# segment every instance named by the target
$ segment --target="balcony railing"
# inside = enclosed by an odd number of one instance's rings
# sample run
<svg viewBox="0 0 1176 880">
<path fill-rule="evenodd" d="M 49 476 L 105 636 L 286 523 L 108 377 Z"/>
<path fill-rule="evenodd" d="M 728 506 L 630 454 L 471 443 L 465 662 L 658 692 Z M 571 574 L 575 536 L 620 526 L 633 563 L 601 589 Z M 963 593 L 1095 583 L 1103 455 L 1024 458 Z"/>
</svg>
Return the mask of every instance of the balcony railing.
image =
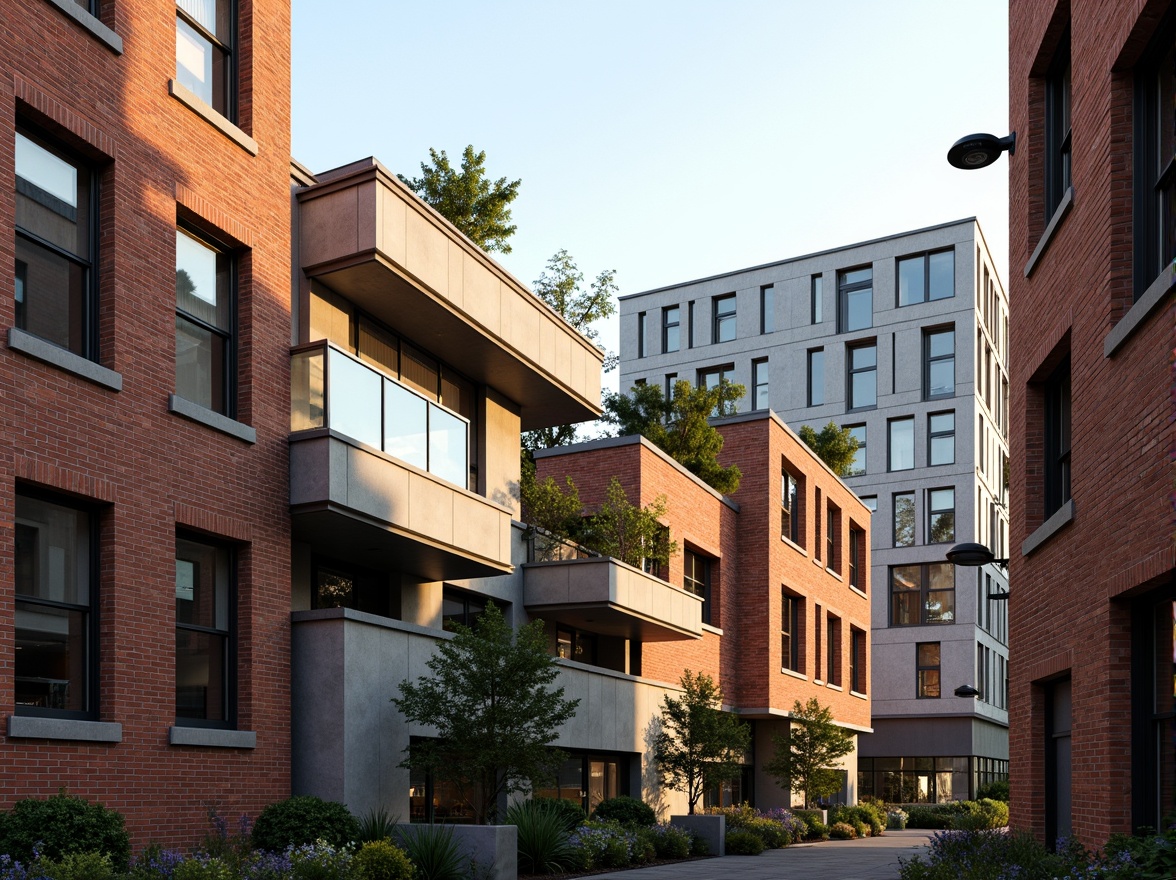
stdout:
<svg viewBox="0 0 1176 880">
<path fill-rule="evenodd" d="M 469 421 L 430 400 L 395 379 L 324 340 L 294 348 L 291 355 L 291 432 L 328 428 L 463 488 L 469 480 Z"/>
</svg>

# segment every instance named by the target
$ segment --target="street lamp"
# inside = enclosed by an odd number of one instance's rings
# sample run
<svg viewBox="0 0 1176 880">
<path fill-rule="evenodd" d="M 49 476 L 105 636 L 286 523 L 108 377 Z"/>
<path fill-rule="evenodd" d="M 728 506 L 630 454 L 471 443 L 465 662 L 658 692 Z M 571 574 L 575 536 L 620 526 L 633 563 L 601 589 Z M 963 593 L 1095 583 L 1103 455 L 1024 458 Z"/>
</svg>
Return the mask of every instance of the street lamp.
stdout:
<svg viewBox="0 0 1176 880">
<path fill-rule="evenodd" d="M 950 164 L 957 168 L 965 170 L 974 170 L 986 167 L 994 163 L 1006 149 L 1011 156 L 1015 153 L 1016 131 L 1001 139 L 991 134 L 983 133 L 972 134 L 958 140 L 948 151 L 947 158 Z"/>
<path fill-rule="evenodd" d="M 999 565 L 1007 571 L 1009 558 L 996 558 L 990 549 L 981 543 L 965 542 L 953 546 L 946 554 L 947 561 L 956 566 L 977 567 L 989 564 Z M 987 598 L 995 601 L 1008 600 L 1010 595 L 1008 591 L 1002 592 L 989 592 Z"/>
<path fill-rule="evenodd" d="M 978 698 L 981 692 L 973 686 L 965 684 L 956 688 L 954 692 L 955 696 L 962 698 Z"/>
</svg>

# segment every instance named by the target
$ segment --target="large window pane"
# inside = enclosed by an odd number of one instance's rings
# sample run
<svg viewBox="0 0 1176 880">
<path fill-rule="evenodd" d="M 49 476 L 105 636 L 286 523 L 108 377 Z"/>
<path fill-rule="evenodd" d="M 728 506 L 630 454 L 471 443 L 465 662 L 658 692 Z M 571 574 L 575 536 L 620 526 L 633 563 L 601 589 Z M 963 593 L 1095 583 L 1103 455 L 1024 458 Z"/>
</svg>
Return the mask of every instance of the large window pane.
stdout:
<svg viewBox="0 0 1176 880">
<path fill-rule="evenodd" d="M 894 471 L 910 469 L 914 468 L 914 418 L 892 420 L 888 423 L 889 429 L 889 470 Z"/>
<path fill-rule="evenodd" d="M 948 250 L 928 255 L 929 299 L 934 300 L 954 297 L 954 251 Z"/>
<path fill-rule="evenodd" d="M 928 543 L 946 543 L 954 541 L 955 537 L 954 498 L 954 488 L 946 488 L 928 491 L 929 509 Z"/>
<path fill-rule="evenodd" d="M 212 722 L 222 724 L 230 720 L 230 671 L 229 662 L 232 590 L 232 554 L 227 547 L 177 537 L 175 563 L 176 643 L 175 692 L 176 718 Z"/>
<path fill-rule="evenodd" d="M 896 566 L 891 571 L 891 625 L 913 625 L 919 623 L 919 605 L 920 591 L 919 566 Z"/>
<path fill-rule="evenodd" d="M 226 657 L 227 637 L 218 634 L 186 630 L 177 630 L 176 651 L 176 719 L 195 719 L 222 722 L 226 720 L 227 696 L 227 664 Z"/>
<path fill-rule="evenodd" d="M 855 476 L 867 473 L 866 449 L 866 425 L 857 425 L 848 427 L 851 436 L 857 443 L 856 451 L 848 472 L 848 476 Z"/>
<path fill-rule="evenodd" d="M 83 712 L 87 707 L 87 671 L 89 650 L 88 629 L 89 612 L 16 601 L 15 606 L 15 649 L 14 687 L 16 706 Z"/>
<path fill-rule="evenodd" d="M 872 327 L 872 270 L 867 268 L 839 273 L 839 312 L 840 332 L 847 332 Z"/>
<path fill-rule="evenodd" d="M 231 81 L 232 9 L 231 0 L 178 0 L 176 8 L 182 12 L 177 17 L 176 56 L 176 77 L 177 81 L 218 112 L 227 116 L 230 112 L 229 85 Z"/>
<path fill-rule="evenodd" d="M 447 412 L 439 406 L 429 405 L 429 471 L 440 478 L 465 487 L 468 467 L 467 453 L 468 447 L 468 433 L 466 423 L 459 418 Z"/>
<path fill-rule="evenodd" d="M 16 239 L 16 288 L 15 292 L 16 324 L 19 328 L 78 354 L 85 354 L 87 317 L 88 273 L 86 266 L 19 235 Z"/>
<path fill-rule="evenodd" d="M 824 349 L 816 349 L 808 351 L 808 406 L 816 406 L 824 404 Z"/>
<path fill-rule="evenodd" d="M 955 362 L 954 357 L 954 330 L 948 329 L 942 331 L 930 332 L 925 335 L 925 361 L 926 365 L 925 382 L 925 396 L 929 398 L 954 395 Z"/>
<path fill-rule="evenodd" d="M 955 443 L 954 428 L 954 412 L 931 414 L 929 420 L 929 466 L 953 464 Z"/>
<path fill-rule="evenodd" d="M 851 409 L 857 409 L 877 406 L 877 358 L 876 345 L 872 345 L 853 347 L 848 350 L 850 375 L 849 404 Z"/>
<path fill-rule="evenodd" d="M 898 305 L 903 306 L 923 302 L 925 298 L 925 273 L 924 256 L 898 260 Z"/>
<path fill-rule="evenodd" d="M 380 408 L 382 375 L 373 370 L 332 349 L 329 353 L 328 376 L 328 423 L 330 428 L 377 449 L 381 447 L 381 415 Z"/>
<path fill-rule="evenodd" d="M 176 298 L 177 320 L 176 345 L 176 391 L 180 396 L 218 412 L 230 414 L 229 379 L 233 332 L 232 311 L 233 306 L 232 285 L 233 258 L 181 230 L 176 231 Z"/>
<path fill-rule="evenodd" d="M 894 517 L 893 525 L 894 535 L 894 547 L 900 547 L 913 546 L 915 537 L 915 509 L 913 493 L 900 493 L 893 496 Z"/>
<path fill-rule="evenodd" d="M 428 469 L 428 403 L 407 389 L 393 382 L 383 380 L 385 410 L 383 440 L 383 448 L 385 452 L 407 463 L 424 470 Z M 460 482 L 464 485 L 464 477 Z"/>
<path fill-rule="evenodd" d="M 176 393 L 181 397 L 217 412 L 225 411 L 225 338 L 189 321 L 181 315 L 176 316 Z"/>
</svg>

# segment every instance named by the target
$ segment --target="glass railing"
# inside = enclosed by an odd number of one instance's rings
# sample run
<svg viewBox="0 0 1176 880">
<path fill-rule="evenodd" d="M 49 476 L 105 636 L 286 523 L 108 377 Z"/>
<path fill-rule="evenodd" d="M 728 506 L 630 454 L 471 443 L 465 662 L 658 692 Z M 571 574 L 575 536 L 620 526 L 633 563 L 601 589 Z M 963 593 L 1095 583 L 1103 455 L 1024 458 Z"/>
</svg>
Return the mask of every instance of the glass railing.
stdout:
<svg viewBox="0 0 1176 880">
<path fill-rule="evenodd" d="M 463 488 L 469 480 L 469 421 L 325 341 L 295 348 L 291 356 L 291 432 L 327 427 Z"/>
</svg>

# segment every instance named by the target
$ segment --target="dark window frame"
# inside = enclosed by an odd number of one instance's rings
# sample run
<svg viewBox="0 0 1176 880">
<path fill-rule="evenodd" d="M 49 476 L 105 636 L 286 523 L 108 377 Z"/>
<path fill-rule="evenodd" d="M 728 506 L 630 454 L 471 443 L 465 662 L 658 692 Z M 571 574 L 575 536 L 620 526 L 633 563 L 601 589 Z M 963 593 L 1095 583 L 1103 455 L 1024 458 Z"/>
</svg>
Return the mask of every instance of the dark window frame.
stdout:
<svg viewBox="0 0 1176 880">
<path fill-rule="evenodd" d="M 888 606 L 890 627 L 934 626 L 949 626 L 955 624 L 958 605 L 956 598 L 955 572 L 947 562 L 917 563 L 890 566 L 888 580 L 889 587 Z M 896 597 L 904 595 L 917 596 L 918 619 L 908 623 L 898 622 Z M 947 611 L 942 611 L 939 619 L 931 619 L 928 614 L 931 593 L 951 593 L 950 619 L 946 619 Z M 895 573 L 896 569 L 919 569 L 919 583 L 917 588 L 895 590 Z M 950 574 L 950 587 L 932 590 L 931 567 L 935 567 Z"/>
<path fill-rule="evenodd" d="M 735 292 L 712 298 L 712 344 L 735 341 L 738 337 L 737 318 L 737 298 Z M 729 339 L 722 339 L 720 330 L 728 327 L 732 333 Z M 725 308 L 729 303 L 730 309 Z"/>
<path fill-rule="evenodd" d="M 915 511 L 916 497 L 913 491 L 897 492 L 892 494 L 892 546 L 896 548 L 915 546 L 917 542 L 917 530 L 915 520 Z M 910 542 L 900 543 L 898 529 L 899 525 L 898 518 L 898 507 L 900 499 L 909 499 L 911 508 Z"/>
<path fill-rule="evenodd" d="M 1044 385 L 1045 410 L 1044 415 L 1044 487 L 1045 518 L 1049 517 L 1071 499 L 1071 417 L 1072 395 L 1070 358 L 1068 353 Z"/>
<path fill-rule="evenodd" d="M 956 510 L 955 487 L 949 486 L 926 489 L 926 544 L 941 543 L 954 543 L 956 534 L 955 514 Z M 934 541 L 936 518 L 950 514 L 952 521 L 951 536 L 942 541 Z M 935 493 L 950 492 L 952 503 L 950 508 L 938 508 L 933 506 Z"/>
<path fill-rule="evenodd" d="M 850 688 L 851 692 L 864 695 L 868 693 L 868 668 L 868 655 L 865 631 L 851 625 L 850 630 Z"/>
<path fill-rule="evenodd" d="M 925 328 L 923 332 L 923 400 L 930 400 L 950 398 L 955 396 L 956 380 L 956 342 L 954 325 Z M 950 391 L 933 393 L 931 382 L 932 365 L 951 361 L 952 369 L 952 385 Z M 950 354 L 932 355 L 932 337 L 945 336 L 950 337 L 952 345 Z"/>
<path fill-rule="evenodd" d="M 797 546 L 803 546 L 802 515 L 802 507 L 803 483 L 791 472 L 785 466 L 781 474 L 781 496 L 782 518 L 781 536 Z"/>
<path fill-rule="evenodd" d="M 887 472 L 891 473 L 915 469 L 915 420 L 913 416 L 887 419 Z M 894 458 L 896 449 L 895 438 L 895 427 L 901 424 L 909 425 L 910 445 L 910 465 L 906 467 L 896 467 Z"/>
<path fill-rule="evenodd" d="M 928 466 L 942 466 L 955 464 L 955 410 L 928 413 L 927 432 L 927 452 Z M 950 438 L 952 455 L 950 461 L 934 461 L 933 454 L 936 439 L 940 439 Z M 934 419 L 942 416 L 951 416 L 951 430 L 934 430 Z"/>
<path fill-rule="evenodd" d="M 444 604 L 442 608 L 442 630 L 454 633 L 453 622 L 469 628 L 473 629 L 478 618 L 486 611 L 487 597 L 482 594 L 446 585 L 443 589 L 443 601 L 450 601 L 462 605 L 461 620 L 454 620 L 452 615 L 448 616 L 444 615 Z"/>
<path fill-rule="evenodd" d="M 174 625 L 178 644 L 179 631 L 202 633 L 224 638 L 224 681 L 223 720 L 180 716 L 177 710 L 174 725 L 182 727 L 196 727 L 216 729 L 236 729 L 238 718 L 238 658 L 239 654 L 238 601 L 239 556 L 238 547 L 231 542 L 204 534 L 179 528 L 176 532 L 176 557 L 179 561 L 179 541 L 214 548 L 227 554 L 227 575 L 228 581 L 226 586 L 227 630 L 181 623 L 177 617 Z"/>
<path fill-rule="evenodd" d="M 810 282 L 810 324 L 815 325 L 823 322 L 823 275 L 819 274 L 811 275 Z"/>
<path fill-rule="evenodd" d="M 712 618 L 712 583 L 713 575 L 712 566 L 713 558 L 687 547 L 683 551 L 683 590 L 703 599 L 702 614 L 702 622 L 710 626 Z M 698 569 L 701 564 L 701 579 Z"/>
<path fill-rule="evenodd" d="M 1055 54 L 1045 78 L 1045 147 L 1043 172 L 1045 195 L 1045 216 L 1043 222 L 1048 224 L 1061 203 L 1065 192 L 1072 186 L 1071 170 L 1071 31 L 1068 25 L 1059 41 Z"/>
<path fill-rule="evenodd" d="M 758 358 L 751 361 L 752 375 L 752 393 L 751 400 L 753 409 L 759 411 L 770 410 L 770 390 L 768 368 L 769 358 Z M 760 388 L 764 389 L 764 395 L 766 399 L 764 406 L 760 406 Z"/>
<path fill-rule="evenodd" d="M 680 321 L 681 313 L 679 304 L 662 308 L 662 353 L 678 352 L 681 347 L 681 330 Z M 676 341 L 673 348 L 669 348 L 671 328 L 676 334 Z M 671 321 L 671 312 L 674 317 Z"/>
<path fill-rule="evenodd" d="M 841 509 L 828 500 L 826 506 L 826 565 L 829 570 L 841 574 Z"/>
<path fill-rule="evenodd" d="M 871 263 L 842 270 L 837 272 L 838 294 L 838 333 L 846 333 L 873 328 L 873 268 Z M 869 321 L 861 326 L 850 326 L 849 321 L 850 311 L 849 304 L 852 296 L 868 290 L 870 294 Z M 869 278 L 852 282 L 847 280 L 850 273 L 859 272 L 863 270 L 869 270 L 870 274 Z"/>
<path fill-rule="evenodd" d="M 864 560 L 865 536 L 865 531 L 851 521 L 849 532 L 848 574 L 847 579 L 849 586 L 866 593 L 865 586 L 861 581 L 861 575 L 865 570 Z"/>
<path fill-rule="evenodd" d="M 239 19 L 239 12 L 237 0 L 215 0 L 228 4 L 228 38 L 227 42 L 198 21 L 177 2 L 176 6 L 177 26 L 180 21 L 196 32 L 197 36 L 209 43 L 209 51 L 219 50 L 224 53 L 222 77 L 224 77 L 222 101 L 224 107 L 217 107 L 214 94 L 214 101 L 208 102 L 210 107 L 226 119 L 234 124 L 238 122 L 239 103 L 238 92 L 240 78 L 238 69 Z"/>
<path fill-rule="evenodd" d="M 806 398 L 808 407 L 824 405 L 824 347 L 808 349 L 806 356 Z M 813 381 L 819 378 L 819 382 Z"/>
<path fill-rule="evenodd" d="M 868 474 L 868 465 L 866 456 L 868 433 L 866 422 L 842 426 L 858 441 L 854 459 L 850 464 L 850 469 L 845 476 L 859 476 Z M 858 438 L 856 432 L 860 429 L 861 438 Z M 854 469 L 860 463 L 860 469 Z"/>
<path fill-rule="evenodd" d="M 790 591 L 786 588 L 782 588 L 781 627 L 781 667 L 792 672 L 803 673 L 801 666 L 803 655 L 801 648 L 801 630 L 804 619 L 803 609 L 804 601 L 803 597 Z"/>
<path fill-rule="evenodd" d="M 220 337 L 224 345 L 221 390 L 223 404 L 220 409 L 210 408 L 230 418 L 237 418 L 238 392 L 239 299 L 240 263 L 237 250 L 185 222 L 177 222 L 176 229 L 227 260 L 228 289 L 226 293 L 229 301 L 227 308 L 229 319 L 227 329 L 219 327 L 182 309 L 177 299 L 175 309 L 177 321 L 182 320 L 195 327 Z M 178 352 L 176 378 L 178 379 Z"/>
<path fill-rule="evenodd" d="M 643 311 L 637 314 L 638 327 L 637 328 L 637 358 L 646 358 L 647 313 L 647 312 Z"/>
<path fill-rule="evenodd" d="M 1176 257 L 1176 211 L 1171 207 L 1176 196 L 1176 155 L 1164 153 L 1162 132 L 1173 127 L 1172 115 L 1176 94 L 1165 93 L 1160 77 L 1166 64 L 1175 64 L 1173 41 L 1176 36 L 1176 6 L 1169 11 L 1139 63 L 1135 78 L 1133 182 L 1134 196 L 1134 268 L 1133 301 L 1138 301 Z M 1176 154 L 1176 138 L 1171 146 Z M 1169 85 L 1176 90 L 1176 79 Z"/>
<path fill-rule="evenodd" d="M 774 283 L 760 286 L 760 335 L 774 332 L 775 302 L 775 288 Z"/>
<path fill-rule="evenodd" d="M 834 687 L 841 687 L 843 679 L 842 672 L 842 622 L 840 617 L 826 613 L 826 637 L 825 641 L 826 657 L 825 684 Z"/>
<path fill-rule="evenodd" d="M 916 699 L 940 699 L 942 695 L 942 642 L 917 642 L 916 647 Z M 936 653 L 934 665 L 924 660 L 922 648 L 934 646 Z M 935 672 L 934 685 L 934 693 L 933 694 L 924 673 Z"/>
<path fill-rule="evenodd" d="M 905 255 L 895 259 L 895 308 L 902 308 L 918 304 L 954 298 L 955 292 L 954 278 L 955 274 L 955 251 L 954 247 L 950 247 Z M 905 303 L 901 301 L 900 282 L 902 275 L 902 264 L 911 261 L 922 261 L 923 288 L 922 297 Z M 952 254 L 952 278 L 951 293 L 941 296 L 932 296 L 931 277 L 932 257 L 942 254 Z"/>
<path fill-rule="evenodd" d="M 876 339 L 871 339 L 846 346 L 846 397 L 849 411 L 865 411 L 877 408 L 878 345 Z M 874 384 L 873 403 L 859 405 L 855 400 L 853 392 L 854 386 L 853 380 L 858 373 L 874 373 Z M 862 367 L 854 367 L 854 352 L 872 349 L 874 354 L 874 361 L 873 365 Z"/>
</svg>

